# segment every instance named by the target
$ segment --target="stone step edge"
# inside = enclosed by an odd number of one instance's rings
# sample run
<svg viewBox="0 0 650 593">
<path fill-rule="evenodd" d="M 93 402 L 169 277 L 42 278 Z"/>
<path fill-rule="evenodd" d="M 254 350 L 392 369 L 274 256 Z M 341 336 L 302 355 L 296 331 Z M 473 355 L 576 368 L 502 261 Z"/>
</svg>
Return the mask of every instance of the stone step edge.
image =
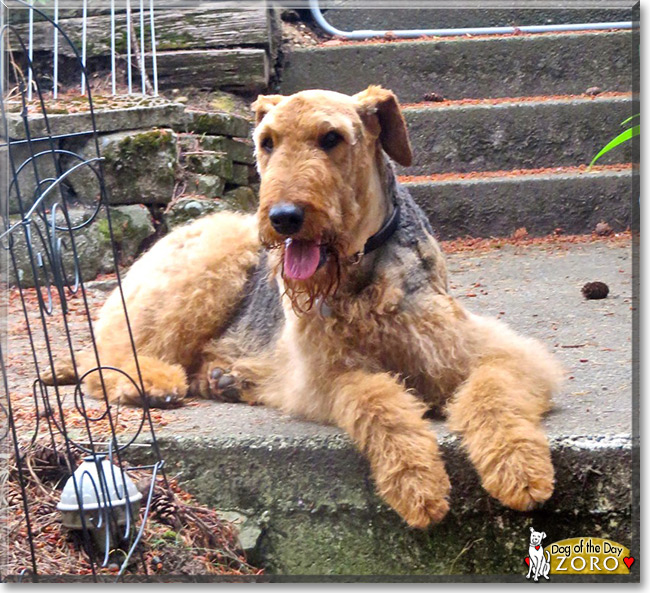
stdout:
<svg viewBox="0 0 650 593">
<path fill-rule="evenodd" d="M 476 35 L 462 34 L 450 36 L 423 36 L 409 39 L 391 38 L 386 37 L 362 40 L 346 40 L 341 38 L 329 36 L 316 45 L 309 46 L 303 49 L 333 49 L 342 47 L 372 45 L 393 45 L 407 43 L 452 43 L 462 41 L 482 41 L 547 37 L 552 38 L 560 38 L 568 36 L 596 36 L 629 33 L 631 29 L 616 29 L 595 31 L 591 30 L 585 30 L 558 32 L 549 32 L 533 33 L 521 31 L 516 33 L 485 35 Z M 300 50 L 304 48 L 293 46 L 291 51 Z M 341 42 L 336 44 L 330 43 L 333 41 Z M 632 29 L 632 31 L 638 32 L 638 29 Z"/>
<path fill-rule="evenodd" d="M 639 165 L 634 163 L 623 163 L 619 164 L 595 166 L 589 171 L 586 165 L 571 167 L 562 167 L 531 169 L 522 169 L 491 171 L 478 171 L 463 173 L 445 173 L 426 175 L 398 175 L 397 180 L 405 186 L 426 184 L 473 183 L 537 179 L 544 178 L 571 178 L 607 176 L 630 175 L 639 171 Z"/>
<path fill-rule="evenodd" d="M 519 104 L 532 105 L 554 103 L 564 104 L 569 103 L 589 104 L 593 102 L 600 103 L 626 101 L 640 101 L 639 93 L 615 91 L 599 92 L 593 95 L 585 93 L 576 95 L 546 95 L 511 97 L 485 98 L 476 99 L 472 98 L 464 99 L 435 101 L 407 102 L 401 103 L 401 110 L 406 111 L 417 111 L 478 108 L 501 107 L 513 107 Z"/>
<path fill-rule="evenodd" d="M 222 451 L 225 455 L 223 462 L 229 464 L 241 449 L 263 455 L 271 465 L 275 456 L 282 465 L 294 450 L 301 455 L 292 462 L 299 463 L 319 452 L 327 452 L 343 460 L 349 460 L 351 456 L 361 464 L 352 471 L 365 472 L 366 463 L 348 436 L 339 430 L 307 435 L 294 434 L 284 435 L 278 433 L 267 437 L 254 436 L 226 437 L 185 436 L 176 434 L 157 434 L 156 441 L 164 460 L 168 453 L 172 467 L 174 451 L 199 449 L 214 452 Z M 629 472 L 628 459 L 640 446 L 640 436 L 624 433 L 600 434 L 554 434 L 549 431 L 547 436 L 556 469 L 560 470 L 562 456 L 588 455 L 598 460 L 604 460 L 606 454 L 625 457 L 626 462 L 619 470 L 623 473 Z M 488 496 L 477 480 L 476 473 L 462 446 L 461 437 L 447 432 L 440 420 L 431 424 L 436 433 L 438 445 L 449 474 L 454 477 L 454 487 L 464 491 L 469 498 L 456 505 L 454 513 L 466 513 L 472 508 L 473 503 Z M 355 500 L 346 500 L 346 511 L 379 512 L 373 484 L 359 475 L 352 488 L 360 490 L 360 497 Z M 575 484 L 567 478 L 566 469 L 562 468 L 563 479 L 556 483 L 556 489 L 561 496 L 554 503 L 553 513 L 573 512 L 573 503 L 570 491 Z M 293 494 L 283 499 L 274 499 L 271 504 L 262 506 L 271 511 L 292 512 L 304 510 L 292 503 Z M 337 513 L 341 510 L 336 502 L 323 497 L 318 504 L 319 511 Z M 608 504 L 614 501 L 603 500 L 601 508 L 591 508 L 592 515 L 605 514 L 611 511 Z M 135 442 L 151 445 L 150 435 L 138 438 Z M 136 452 L 138 462 L 145 462 L 140 453 Z M 252 507 L 245 510 L 254 513 L 261 511 Z M 143 450 L 142 455 L 150 455 L 149 451 Z M 507 511 L 506 507 L 499 506 L 500 511 Z M 321 471 L 306 467 L 306 471 Z M 231 508 L 225 504 L 224 509 Z"/>
</svg>

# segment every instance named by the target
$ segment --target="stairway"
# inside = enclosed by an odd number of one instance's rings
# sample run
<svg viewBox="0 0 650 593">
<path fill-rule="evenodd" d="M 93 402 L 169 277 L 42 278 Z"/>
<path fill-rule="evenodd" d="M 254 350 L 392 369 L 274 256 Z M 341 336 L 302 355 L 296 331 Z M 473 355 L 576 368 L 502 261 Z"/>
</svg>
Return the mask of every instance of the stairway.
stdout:
<svg viewBox="0 0 650 593">
<path fill-rule="evenodd" d="M 307 88 L 322 88 L 352 94 L 374 83 L 394 90 L 402 103 L 416 159 L 412 167 L 396 169 L 428 215 L 440 239 L 451 239 L 460 236 L 506 236 L 523 226 L 533 235 L 549 234 L 559 228 L 568 233 L 590 233 L 602 219 L 615 230 L 624 230 L 632 224 L 631 205 L 634 199 L 631 143 L 607 154 L 590 172 L 585 170 L 595 153 L 622 130 L 619 123 L 639 111 L 638 99 L 633 96 L 633 33 L 626 31 L 441 38 L 411 41 L 402 40 L 353 42 L 335 40 L 316 47 L 296 48 L 286 53 L 279 87 L 285 95 Z M 407 21 L 418 11 L 422 29 L 428 11 L 432 24 L 439 10 L 365 11 L 331 10 L 324 15 L 339 27 L 350 29 L 357 26 L 385 29 L 396 28 L 403 12 Z M 475 26 L 488 26 L 495 22 L 489 11 L 477 11 Z M 461 11 L 459 26 L 467 26 L 468 15 Z M 596 13 L 579 14 L 586 19 L 607 15 Z"/>
</svg>

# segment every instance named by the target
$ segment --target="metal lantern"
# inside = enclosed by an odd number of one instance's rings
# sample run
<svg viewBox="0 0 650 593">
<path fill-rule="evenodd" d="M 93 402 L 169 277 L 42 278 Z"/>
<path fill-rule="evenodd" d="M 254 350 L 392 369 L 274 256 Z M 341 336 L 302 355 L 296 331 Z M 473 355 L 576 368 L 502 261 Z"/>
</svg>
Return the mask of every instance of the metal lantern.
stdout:
<svg viewBox="0 0 650 593">
<path fill-rule="evenodd" d="M 106 455 L 87 456 L 64 486 L 57 508 L 61 513 L 63 525 L 71 529 L 88 529 L 104 552 L 112 546 L 111 542 L 119 541 L 127 535 L 139 511 L 142 495 L 133 482 L 121 469 L 110 462 Z M 120 537 L 120 531 L 126 532 Z"/>
</svg>

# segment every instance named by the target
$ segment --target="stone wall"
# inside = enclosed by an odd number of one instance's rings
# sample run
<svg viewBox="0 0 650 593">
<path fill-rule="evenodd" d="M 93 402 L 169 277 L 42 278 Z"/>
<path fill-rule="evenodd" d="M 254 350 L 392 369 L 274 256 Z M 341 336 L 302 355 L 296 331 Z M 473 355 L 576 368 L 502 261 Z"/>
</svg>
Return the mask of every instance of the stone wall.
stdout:
<svg viewBox="0 0 650 593">
<path fill-rule="evenodd" d="M 52 157 L 49 140 L 34 142 L 39 179 L 52 179 L 100 152 L 103 162 L 76 170 L 46 199 L 42 218 L 34 217 L 34 225 L 42 227 L 40 235 L 47 237 L 47 216 L 55 203 L 65 201 L 74 220 L 84 220 L 98 209 L 103 178 L 108 206 L 119 221 L 119 229 L 114 228 L 119 263 L 126 266 L 166 232 L 199 216 L 226 209 L 254 212 L 259 184 L 250 137 L 252 125 L 247 106 L 252 98 L 271 87 L 282 41 L 280 10 L 269 1 L 246 7 L 210 2 L 182 9 L 169 0 L 156 0 L 156 28 L 159 86 L 164 97 L 136 96 L 124 99 L 124 80 L 118 79 L 118 97 L 110 97 L 93 83 L 95 119 L 91 119 L 85 97 L 78 96 L 78 69 L 74 52 L 67 44 L 59 43 L 60 85 L 62 94 L 58 101 L 47 105 L 48 121 L 37 112 L 30 115 L 30 137 L 55 135 L 56 162 Z M 104 3 L 89 0 L 86 27 L 89 76 L 105 76 L 110 59 L 110 14 Z M 96 222 L 74 232 L 83 246 L 83 278 L 91 281 L 97 274 L 112 271 L 103 230 L 96 228 L 107 222 L 103 208 Z M 38 185 L 32 166 L 24 166 L 9 197 L 10 224 L 15 224 L 21 217 L 17 194 L 19 188 L 25 212 L 45 188 Z M 35 61 L 43 74 L 51 70 L 53 54 L 52 25 L 37 16 L 34 25 Z M 123 2 L 116 2 L 117 59 L 119 76 L 126 77 L 126 15 Z M 82 24 L 80 5 L 77 11 L 68 4 L 60 13 L 60 24 L 77 48 L 81 48 Z M 18 112 L 8 114 L 8 137 L 24 141 L 27 132 Z M 26 11 L 12 8 L 8 16 L 25 39 L 27 35 Z M 33 268 L 27 258 L 19 262 L 18 275 L 26 287 L 33 282 Z M 30 157 L 27 143 L 11 148 L 16 166 Z M 0 177 L 10 178 L 8 164 L 0 146 Z M 133 34 L 139 38 L 139 13 L 133 12 Z M 71 253 L 64 254 L 64 266 L 70 269 Z M 48 76 L 41 76 L 44 92 L 48 93 Z M 149 36 L 149 13 L 145 15 L 145 36 Z M 147 71 L 151 74 L 151 55 L 147 54 Z M 98 147 L 91 131 L 96 127 Z"/>
<path fill-rule="evenodd" d="M 206 214 L 223 210 L 252 212 L 256 209 L 259 184 L 250 137 L 252 124 L 249 119 L 235 113 L 213 110 L 190 110 L 182 104 L 158 100 L 151 105 L 95 111 L 98 144 L 103 161 L 101 166 L 120 265 L 127 265 L 158 238 L 178 226 Z M 65 178 L 61 193 L 56 190 L 44 203 L 48 214 L 54 203 L 64 201 L 76 226 L 98 210 L 100 191 L 99 164 L 92 167 L 84 166 Z M 84 281 L 92 280 L 100 273 L 113 271 L 105 208 L 101 207 L 93 223 L 74 232 Z M 55 141 L 61 171 L 67 171 L 83 160 L 97 155 L 93 135 L 67 136 Z M 58 114 L 49 118 L 53 133 L 81 132 L 91 126 L 86 112 Z M 25 167 L 17 178 L 25 212 L 32 204 L 37 189 L 33 168 Z M 56 177 L 56 166 L 49 151 L 36 161 L 40 178 Z M 26 254 L 18 262 L 18 274 L 24 287 L 33 285 L 33 270 Z M 15 188 L 10 193 L 9 220 L 12 225 L 22 219 Z M 16 140 L 25 136 L 19 116 L 10 114 L 10 132 Z M 30 155 L 27 145 L 12 146 L 12 156 L 17 165 Z M 47 237 L 46 221 L 33 215 L 34 224 L 41 228 L 43 237 Z M 64 268 L 72 271 L 72 252 L 68 249 L 64 255 Z M 49 150 L 49 141 L 42 140 L 35 144 L 35 152 Z M 38 131 L 44 121 L 36 115 L 31 122 L 31 129 Z M 59 213 L 62 238 L 68 235 Z"/>
</svg>

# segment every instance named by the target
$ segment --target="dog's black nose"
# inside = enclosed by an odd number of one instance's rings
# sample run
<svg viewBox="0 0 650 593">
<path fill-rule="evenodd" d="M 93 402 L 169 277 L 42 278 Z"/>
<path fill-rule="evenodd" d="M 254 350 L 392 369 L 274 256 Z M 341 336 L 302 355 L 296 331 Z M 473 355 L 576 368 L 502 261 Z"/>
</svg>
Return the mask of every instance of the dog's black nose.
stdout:
<svg viewBox="0 0 650 593">
<path fill-rule="evenodd" d="M 280 234 L 289 236 L 298 232 L 303 225 L 305 213 L 303 208 L 295 204 L 281 203 L 272 207 L 269 212 L 269 218 L 274 229 Z"/>
</svg>

